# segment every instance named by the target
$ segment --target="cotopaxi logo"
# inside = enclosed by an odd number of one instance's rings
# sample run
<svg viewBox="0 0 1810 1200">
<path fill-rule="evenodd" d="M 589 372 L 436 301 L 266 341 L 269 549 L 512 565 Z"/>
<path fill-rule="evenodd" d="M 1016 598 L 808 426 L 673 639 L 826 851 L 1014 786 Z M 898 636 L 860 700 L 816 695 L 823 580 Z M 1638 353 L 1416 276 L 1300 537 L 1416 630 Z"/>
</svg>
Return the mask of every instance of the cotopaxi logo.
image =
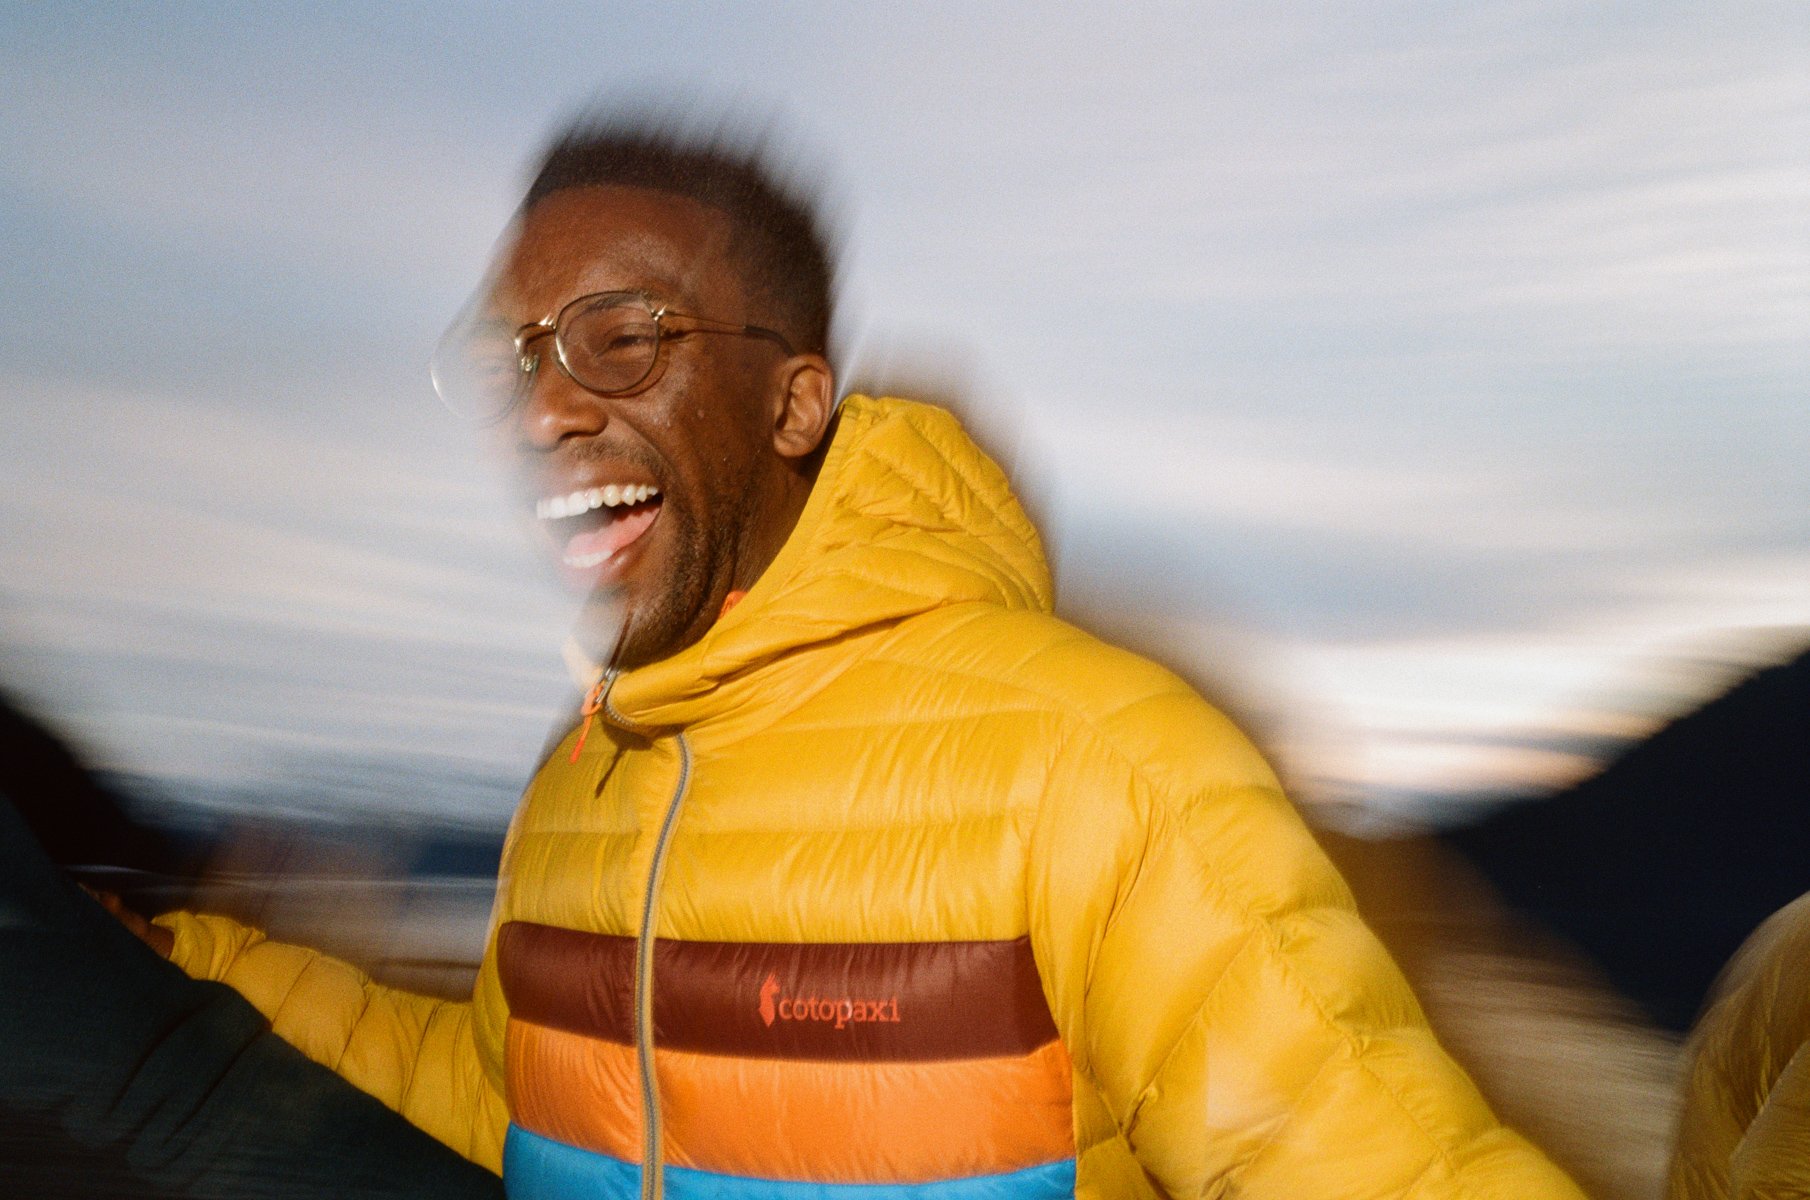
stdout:
<svg viewBox="0 0 1810 1200">
<path fill-rule="evenodd" d="M 832 1022 L 837 1030 L 854 1023 L 883 1022 L 900 1022 L 897 996 L 881 999 L 869 999 L 780 996 L 781 986 L 775 973 L 770 973 L 760 987 L 758 1009 L 764 1023 L 770 1027 L 778 1020 Z"/>
</svg>

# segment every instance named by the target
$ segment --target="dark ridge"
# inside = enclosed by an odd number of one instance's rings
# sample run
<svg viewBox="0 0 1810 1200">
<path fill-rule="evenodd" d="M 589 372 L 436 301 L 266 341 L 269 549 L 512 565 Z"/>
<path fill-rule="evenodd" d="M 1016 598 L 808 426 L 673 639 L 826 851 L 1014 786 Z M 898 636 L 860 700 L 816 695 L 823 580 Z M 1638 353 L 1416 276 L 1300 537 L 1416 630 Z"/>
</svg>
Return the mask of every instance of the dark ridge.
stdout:
<svg viewBox="0 0 1810 1200">
<path fill-rule="evenodd" d="M 83 882 L 114 893 L 147 916 L 187 904 L 198 886 L 221 861 L 272 874 L 321 872 L 326 864 L 345 864 L 353 873 L 378 871 L 395 878 L 494 878 L 499 867 L 503 828 L 361 814 L 344 819 L 295 813 L 291 795 L 152 780 L 132 773 L 90 769 L 78 751 L 36 717 L 0 693 L 0 798 L 13 804 L 52 860 Z M 372 781 L 374 790 L 408 786 L 408 780 L 385 776 Z M 434 787 L 432 779 L 415 786 Z"/>
<path fill-rule="evenodd" d="M 1444 834 L 1518 910 L 1570 939 L 1597 961 L 1612 982 L 1664 1027 L 1681 1032 L 1691 1027 L 1718 972 L 1750 932 L 1771 913 L 1810 889 L 1810 650 L 1789 661 L 1766 668 L 1629 750 L 1599 774 L 1563 792 L 1498 810 L 1476 823 Z"/>
<path fill-rule="evenodd" d="M 63 865 L 101 863 L 136 871 L 175 876 L 193 874 L 208 857 L 207 837 L 202 832 L 153 823 L 143 817 L 144 799 L 88 769 L 75 750 L 9 698 L 0 693 L 0 792 L 13 802 L 52 860 Z"/>
</svg>

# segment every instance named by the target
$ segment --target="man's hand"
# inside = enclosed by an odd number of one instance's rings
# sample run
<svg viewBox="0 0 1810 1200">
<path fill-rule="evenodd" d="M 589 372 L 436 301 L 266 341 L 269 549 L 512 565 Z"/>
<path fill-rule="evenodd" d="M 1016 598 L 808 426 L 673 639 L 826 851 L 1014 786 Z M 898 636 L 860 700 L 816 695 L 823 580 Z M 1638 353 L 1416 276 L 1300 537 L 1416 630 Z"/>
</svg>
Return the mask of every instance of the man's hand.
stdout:
<svg viewBox="0 0 1810 1200">
<path fill-rule="evenodd" d="M 79 884 L 85 892 L 138 938 L 165 959 L 169 958 L 174 946 L 174 934 L 165 928 L 152 924 L 139 914 L 126 906 L 120 898 L 113 893 L 96 889 L 84 884 Z"/>
</svg>

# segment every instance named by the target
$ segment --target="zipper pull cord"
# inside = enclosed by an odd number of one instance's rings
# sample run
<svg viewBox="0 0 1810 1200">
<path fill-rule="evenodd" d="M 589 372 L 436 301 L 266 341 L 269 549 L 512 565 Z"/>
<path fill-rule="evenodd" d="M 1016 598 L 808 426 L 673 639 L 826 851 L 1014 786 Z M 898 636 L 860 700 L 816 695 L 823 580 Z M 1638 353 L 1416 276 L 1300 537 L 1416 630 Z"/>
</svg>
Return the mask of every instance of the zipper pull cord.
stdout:
<svg viewBox="0 0 1810 1200">
<path fill-rule="evenodd" d="M 576 764 L 597 713 L 602 709 L 605 695 L 619 670 L 612 666 L 607 669 L 588 693 L 581 707 L 585 720 L 569 758 L 570 763 Z M 726 596 L 718 617 L 719 621 L 747 595 L 746 589 L 732 591 Z M 614 663 L 628 629 L 625 623 L 610 657 L 610 662 Z"/>
<path fill-rule="evenodd" d="M 611 677 L 607 674 L 599 679 L 586 696 L 580 709 L 585 719 L 571 753 L 569 762 L 576 764 L 596 715 L 602 707 L 604 695 Z"/>
</svg>

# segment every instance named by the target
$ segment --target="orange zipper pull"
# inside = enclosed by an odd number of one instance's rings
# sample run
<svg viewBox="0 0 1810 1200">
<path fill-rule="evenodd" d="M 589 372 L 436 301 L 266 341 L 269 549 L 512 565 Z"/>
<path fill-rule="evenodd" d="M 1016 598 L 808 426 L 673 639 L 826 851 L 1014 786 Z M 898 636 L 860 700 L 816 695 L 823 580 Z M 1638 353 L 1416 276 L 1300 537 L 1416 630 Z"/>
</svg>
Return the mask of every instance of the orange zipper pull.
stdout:
<svg viewBox="0 0 1810 1200">
<path fill-rule="evenodd" d="M 569 763 L 576 763 L 597 713 L 602 707 L 603 696 L 610 678 L 606 675 L 595 684 L 585 698 L 581 706 L 581 711 L 585 718 L 569 759 Z"/>
</svg>

